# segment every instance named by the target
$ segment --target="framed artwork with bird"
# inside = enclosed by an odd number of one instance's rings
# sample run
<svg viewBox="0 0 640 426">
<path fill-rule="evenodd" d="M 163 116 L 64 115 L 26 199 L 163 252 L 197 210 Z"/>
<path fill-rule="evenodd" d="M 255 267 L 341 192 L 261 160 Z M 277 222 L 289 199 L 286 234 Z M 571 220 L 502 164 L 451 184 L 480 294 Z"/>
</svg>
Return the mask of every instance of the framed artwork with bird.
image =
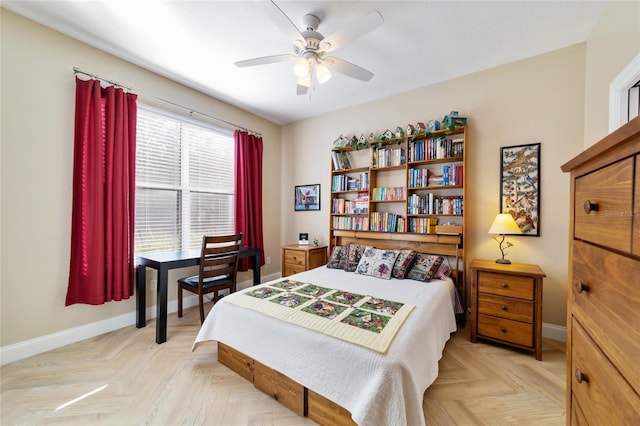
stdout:
<svg viewBox="0 0 640 426">
<path fill-rule="evenodd" d="M 500 183 L 500 213 L 511 213 L 524 236 L 540 236 L 540 220 L 539 216 L 540 208 L 540 142 L 522 145 L 501 147 L 500 162 L 501 166 Z"/>
</svg>

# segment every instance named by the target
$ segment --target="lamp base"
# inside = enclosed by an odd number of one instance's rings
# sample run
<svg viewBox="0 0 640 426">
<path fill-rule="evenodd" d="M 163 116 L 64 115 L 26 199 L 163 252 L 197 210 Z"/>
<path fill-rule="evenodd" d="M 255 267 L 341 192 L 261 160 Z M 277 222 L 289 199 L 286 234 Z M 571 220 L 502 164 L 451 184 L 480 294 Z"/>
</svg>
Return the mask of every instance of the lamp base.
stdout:
<svg viewBox="0 0 640 426">
<path fill-rule="evenodd" d="M 495 262 L 499 264 L 511 264 L 511 261 L 507 259 L 497 259 Z"/>
</svg>

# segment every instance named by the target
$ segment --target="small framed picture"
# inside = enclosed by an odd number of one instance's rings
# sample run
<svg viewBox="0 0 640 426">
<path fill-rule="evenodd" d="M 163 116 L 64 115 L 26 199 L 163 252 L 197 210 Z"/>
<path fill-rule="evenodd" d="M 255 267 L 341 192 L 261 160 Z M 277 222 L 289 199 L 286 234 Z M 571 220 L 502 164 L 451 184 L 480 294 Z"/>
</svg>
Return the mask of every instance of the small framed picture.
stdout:
<svg viewBox="0 0 640 426">
<path fill-rule="evenodd" d="M 309 238 L 308 233 L 299 233 L 299 245 L 308 245 L 309 243 Z"/>
<path fill-rule="evenodd" d="M 294 211 L 320 211 L 320 184 L 312 184 L 310 185 L 305 185 L 295 186 L 294 193 Z"/>
</svg>

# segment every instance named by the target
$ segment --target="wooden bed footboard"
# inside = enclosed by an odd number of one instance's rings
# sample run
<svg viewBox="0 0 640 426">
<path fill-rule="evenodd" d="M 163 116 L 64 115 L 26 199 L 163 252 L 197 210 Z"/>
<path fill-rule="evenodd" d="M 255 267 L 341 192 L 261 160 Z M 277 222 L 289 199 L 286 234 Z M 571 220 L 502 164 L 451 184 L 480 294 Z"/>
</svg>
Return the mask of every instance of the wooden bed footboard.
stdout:
<svg viewBox="0 0 640 426">
<path fill-rule="evenodd" d="M 308 389 L 281 373 L 253 359 L 223 343 L 218 342 L 218 361 L 244 378 L 252 382 L 256 388 L 264 392 L 300 416 L 305 416 L 321 425 L 357 425 L 352 419 L 349 411 L 312 390 Z"/>
</svg>

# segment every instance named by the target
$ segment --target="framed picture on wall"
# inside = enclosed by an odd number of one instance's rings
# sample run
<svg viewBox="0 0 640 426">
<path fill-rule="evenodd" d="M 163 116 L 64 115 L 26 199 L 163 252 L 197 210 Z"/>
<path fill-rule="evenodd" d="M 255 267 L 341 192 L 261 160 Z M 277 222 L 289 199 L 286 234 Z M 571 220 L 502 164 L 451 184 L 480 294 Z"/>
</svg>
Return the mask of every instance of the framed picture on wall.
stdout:
<svg viewBox="0 0 640 426">
<path fill-rule="evenodd" d="M 540 143 L 529 144 L 505 147 L 501 147 L 500 213 L 509 213 L 513 216 L 524 236 L 540 236 L 540 220 L 539 216 L 540 210 Z"/>
<path fill-rule="evenodd" d="M 312 184 L 310 185 L 305 185 L 295 186 L 294 193 L 294 211 L 320 211 L 320 184 Z"/>
</svg>

